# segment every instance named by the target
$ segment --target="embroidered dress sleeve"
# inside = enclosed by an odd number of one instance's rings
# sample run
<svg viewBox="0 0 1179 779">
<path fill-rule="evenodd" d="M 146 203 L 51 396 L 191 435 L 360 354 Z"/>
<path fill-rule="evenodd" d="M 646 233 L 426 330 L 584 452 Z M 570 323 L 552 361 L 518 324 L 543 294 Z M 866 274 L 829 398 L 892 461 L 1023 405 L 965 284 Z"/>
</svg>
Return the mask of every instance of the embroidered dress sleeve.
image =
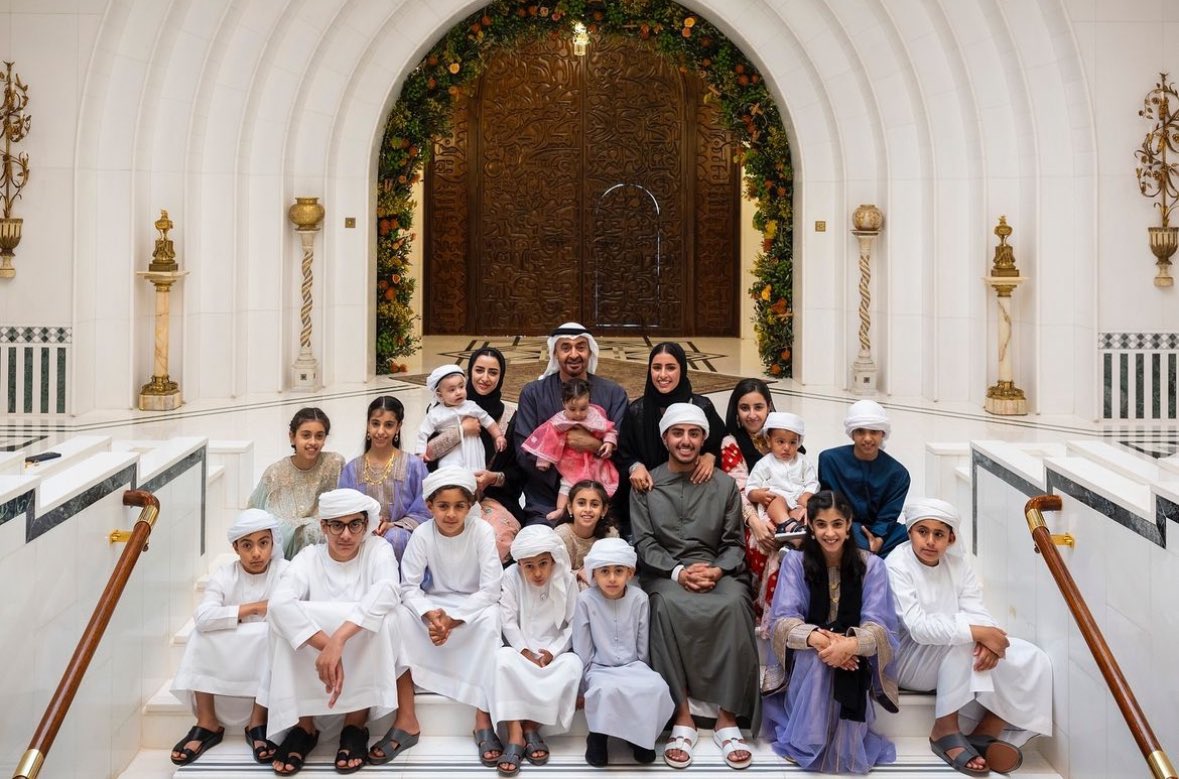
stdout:
<svg viewBox="0 0 1179 779">
<path fill-rule="evenodd" d="M 501 594 L 503 574 L 503 567 L 496 548 L 494 532 L 489 525 L 481 520 L 468 520 L 465 532 L 476 532 L 478 536 L 477 550 L 479 573 L 479 589 L 468 596 L 459 607 L 448 609 L 449 615 L 456 620 L 465 621 L 475 616 L 485 609 L 498 604 Z"/>
<path fill-rule="evenodd" d="M 782 563 L 770 617 L 772 647 L 779 660 L 785 665 L 785 650 L 805 650 L 810 648 L 807 643 L 810 633 L 818 627 L 805 621 L 804 615 L 808 609 L 810 594 L 804 578 L 800 552 L 787 552 Z"/>
<path fill-rule="evenodd" d="M 360 486 L 357 476 L 364 456 L 351 461 L 341 470 L 338 482 L 338 488 L 344 488 L 353 489 L 366 494 L 368 492 Z"/>
<path fill-rule="evenodd" d="M 588 668 L 594 662 L 595 650 L 589 620 L 588 598 L 582 595 L 577 601 L 572 624 L 572 642 L 573 650 L 582 661 L 584 667 Z"/>
<path fill-rule="evenodd" d="M 347 619 L 365 630 L 374 632 L 379 629 L 383 620 L 399 603 L 399 571 L 395 555 L 389 545 L 371 537 L 364 544 L 374 544 L 376 548 L 368 550 L 364 560 L 370 585 Z"/>
<path fill-rule="evenodd" d="M 430 436 L 435 432 L 439 421 L 435 409 L 432 409 L 425 414 L 418 431 L 417 443 L 414 452 L 416 454 L 421 455 L 426 452 Z"/>
<path fill-rule="evenodd" d="M 566 589 L 566 607 L 563 624 L 558 634 L 545 648 L 554 658 L 570 650 L 572 644 L 573 616 L 577 605 L 579 592 L 575 580 L 570 580 Z"/>
<path fill-rule="evenodd" d="M 232 586 L 234 575 L 233 567 L 241 564 L 236 560 L 217 569 L 208 579 L 203 596 L 194 613 L 194 622 L 196 630 L 204 632 L 233 629 L 237 627 L 240 604 L 229 603 L 229 590 Z"/>
<path fill-rule="evenodd" d="M 505 643 L 518 653 L 529 648 L 524 633 L 520 626 L 520 601 L 518 589 L 520 578 L 518 565 L 513 565 L 506 571 L 503 579 L 501 597 L 499 606 L 502 632 Z"/>
<path fill-rule="evenodd" d="M 428 441 L 426 453 L 432 461 L 436 461 L 453 450 L 462 443 L 463 432 L 461 426 L 445 428 Z"/>
<path fill-rule="evenodd" d="M 309 618 L 302 607 L 302 602 L 310 592 L 310 568 L 318 547 L 312 546 L 301 551 L 284 571 L 275 587 L 268 604 L 268 618 L 276 634 L 288 641 L 292 648 L 298 649 L 321 628 Z"/>
<path fill-rule="evenodd" d="M 258 483 L 249 498 L 247 507 L 268 510 L 269 497 L 274 480 L 274 473 L 276 469 L 277 463 L 267 466 Z"/>
<path fill-rule="evenodd" d="M 430 512 L 425 505 L 423 493 L 423 482 L 428 472 L 425 463 L 414 455 L 404 454 L 407 458 L 405 478 L 400 487 L 402 494 L 401 504 L 408 504 L 403 516 L 416 519 L 419 525 L 431 518 Z"/>
<path fill-rule="evenodd" d="M 911 563 L 905 556 L 914 556 L 911 548 L 901 548 L 886 560 L 886 564 L 899 620 L 904 624 L 912 639 L 919 644 L 946 646 L 972 643 L 969 619 L 964 613 L 950 614 L 929 613 L 922 605 L 918 593 L 919 583 L 914 576 L 912 566 L 920 562 Z"/>
</svg>

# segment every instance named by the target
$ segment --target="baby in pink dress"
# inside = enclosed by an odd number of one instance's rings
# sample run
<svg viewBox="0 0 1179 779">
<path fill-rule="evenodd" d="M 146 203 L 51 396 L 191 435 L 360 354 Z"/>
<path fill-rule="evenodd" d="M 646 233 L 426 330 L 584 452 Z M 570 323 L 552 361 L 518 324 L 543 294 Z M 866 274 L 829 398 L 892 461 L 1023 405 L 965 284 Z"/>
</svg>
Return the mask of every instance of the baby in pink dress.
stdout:
<svg viewBox="0 0 1179 779">
<path fill-rule="evenodd" d="M 566 514 L 571 484 L 587 479 L 597 481 L 604 485 L 611 497 L 618 487 L 618 472 L 610 458 L 617 447 L 618 433 L 603 408 L 590 402 L 590 385 L 585 379 L 573 379 L 562 385 L 562 410 L 536 428 L 523 445 L 523 450 L 537 457 L 537 469 L 543 471 L 555 465 L 561 478 L 556 508 L 546 516 L 550 520 L 557 520 Z M 567 444 L 566 435 L 572 428 L 581 428 L 603 442 L 596 451 L 583 451 Z"/>
</svg>

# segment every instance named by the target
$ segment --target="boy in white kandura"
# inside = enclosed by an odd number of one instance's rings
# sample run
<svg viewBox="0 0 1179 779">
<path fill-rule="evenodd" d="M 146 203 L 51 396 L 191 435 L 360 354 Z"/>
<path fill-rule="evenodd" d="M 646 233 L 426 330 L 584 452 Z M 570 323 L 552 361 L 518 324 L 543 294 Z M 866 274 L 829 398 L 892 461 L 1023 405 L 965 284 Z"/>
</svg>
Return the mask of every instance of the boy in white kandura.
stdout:
<svg viewBox="0 0 1179 779">
<path fill-rule="evenodd" d="M 343 725 L 334 767 L 338 773 L 352 773 L 364 765 L 368 748 L 368 723 L 398 708 L 397 686 L 395 681 L 399 571 L 391 545 L 371 533 L 378 523 L 379 502 L 355 490 L 342 488 L 319 495 L 319 522 L 325 541 L 302 549 L 284 572 L 271 598 L 272 646 L 271 677 L 262 694 L 270 710 L 270 735 L 290 728 L 274 756 L 273 769 L 279 776 L 297 774 L 320 737 L 316 718 L 343 713 Z"/>
<path fill-rule="evenodd" d="M 507 645 L 498 650 L 490 708 L 494 722 L 506 725 L 507 746 L 497 763 L 500 776 L 515 776 L 523 759 L 534 765 L 544 765 L 549 760 L 549 749 L 539 734 L 541 726 L 552 726 L 557 733 L 567 731 L 573 719 L 582 672 L 582 661 L 570 651 L 573 618 L 579 592 L 562 539 L 545 523 L 524 527 L 511 544 L 511 553 L 516 562 L 504 572 L 500 608 L 503 637 Z"/>
<path fill-rule="evenodd" d="M 175 747 L 170 758 L 175 765 L 186 765 L 196 760 L 204 751 L 220 742 L 225 731 L 220 724 L 246 725 L 245 736 L 258 763 L 269 763 L 276 746 L 266 738 L 267 710 L 255 700 L 269 669 L 269 628 L 266 620 L 268 601 L 278 578 L 288 564 L 282 557 L 282 540 L 275 535 L 282 521 L 261 509 L 247 509 L 238 516 L 226 535 L 239 558 L 220 567 L 211 574 L 193 618 L 195 623 L 170 692 L 192 707 L 197 723 Z"/>
<path fill-rule="evenodd" d="M 1052 734 L 1052 672 L 1050 660 L 1044 651 L 1025 641 L 1007 636 L 984 606 L 980 585 L 956 540 L 961 518 L 952 505 L 944 501 L 929 498 L 908 502 L 902 514 L 911 540 L 900 545 L 886 560 L 900 625 L 900 646 L 894 661 L 899 685 L 912 690 L 936 690 L 935 720 L 930 737 L 931 751 L 962 774 L 983 776 L 990 770 L 1007 774 L 1022 765 L 1020 746 L 1035 734 Z M 967 721 L 974 726 L 969 735 L 962 734 Z"/>
</svg>

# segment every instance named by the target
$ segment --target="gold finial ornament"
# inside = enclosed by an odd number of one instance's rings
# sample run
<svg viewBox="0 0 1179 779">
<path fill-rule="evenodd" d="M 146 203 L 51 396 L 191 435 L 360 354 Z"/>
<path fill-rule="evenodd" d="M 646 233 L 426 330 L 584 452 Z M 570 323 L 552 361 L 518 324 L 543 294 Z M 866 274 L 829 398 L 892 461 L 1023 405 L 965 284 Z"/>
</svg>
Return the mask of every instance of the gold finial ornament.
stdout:
<svg viewBox="0 0 1179 779">
<path fill-rule="evenodd" d="M 1159 200 L 1154 205 L 1160 211 L 1161 226 L 1148 228 L 1150 248 L 1156 259 L 1157 272 L 1153 283 L 1159 287 L 1171 287 L 1174 282 L 1170 274 L 1171 257 L 1179 247 L 1179 228 L 1169 226 L 1170 217 L 1179 199 L 1179 166 L 1169 158 L 1171 154 L 1179 153 L 1179 95 L 1164 71 L 1155 86 L 1147 95 L 1139 115 L 1153 122 L 1135 156 L 1138 161 L 1136 172 L 1141 194 L 1146 197 Z"/>
<path fill-rule="evenodd" d="M 307 230 L 312 231 L 317 230 L 325 215 L 324 206 L 318 203 L 318 197 L 296 197 L 296 203 L 291 206 L 288 211 L 288 217 L 297 230 Z"/>
<path fill-rule="evenodd" d="M 854 233 L 867 233 L 876 234 L 883 228 L 883 215 L 881 210 L 873 204 L 861 204 L 853 213 L 853 219 Z"/>
<path fill-rule="evenodd" d="M 149 271 L 156 272 L 174 272 L 178 270 L 173 242 L 168 235 L 173 226 L 166 210 L 161 210 L 161 215 L 154 225 L 159 234 L 155 242 L 152 261 L 149 265 Z"/>
<path fill-rule="evenodd" d="M 15 278 L 15 269 L 12 264 L 15 249 L 21 238 L 23 219 L 12 217 L 13 204 L 21 195 L 21 191 L 29 180 L 28 153 L 13 155 L 11 147 L 25 138 L 31 126 L 31 117 L 24 112 L 28 102 L 27 86 L 13 70 L 14 63 L 5 61 L 5 72 L 0 72 L 0 82 L 3 86 L 3 103 L 0 107 L 0 126 L 3 132 L 4 148 L 0 161 L 0 184 L 3 188 L 3 205 L 0 220 L 0 278 Z"/>
<path fill-rule="evenodd" d="M 1011 353 L 1012 331 L 1011 300 L 1014 289 L 1025 281 L 1015 264 L 1014 251 L 1007 241 L 1013 233 L 1013 228 L 1007 224 L 1005 216 L 1000 216 L 997 225 L 992 232 L 999 238 L 999 244 L 994 247 L 994 260 L 988 276 L 983 280 L 996 291 L 998 309 L 998 331 L 999 349 L 998 382 L 987 389 L 984 407 L 988 412 L 999 415 L 1027 415 L 1027 405 L 1025 393 L 1014 384 Z"/>
<path fill-rule="evenodd" d="M 139 405 L 140 410 L 161 411 L 174 410 L 183 404 L 180 384 L 169 376 L 170 308 L 170 293 L 173 286 L 182 281 L 188 272 L 179 270 L 173 242 L 168 234 L 174 225 L 166 210 L 161 209 L 160 216 L 153 224 L 158 234 L 154 242 L 154 248 L 148 270 L 136 273 L 155 287 L 154 354 L 151 380 L 140 388 Z"/>
</svg>

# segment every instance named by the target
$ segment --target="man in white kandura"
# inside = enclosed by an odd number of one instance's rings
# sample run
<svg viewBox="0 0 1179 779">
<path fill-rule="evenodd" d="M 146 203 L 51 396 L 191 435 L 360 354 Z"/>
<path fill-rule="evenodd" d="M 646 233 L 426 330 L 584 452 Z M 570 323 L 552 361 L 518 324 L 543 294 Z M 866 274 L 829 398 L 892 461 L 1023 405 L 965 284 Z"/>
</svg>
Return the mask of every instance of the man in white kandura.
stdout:
<svg viewBox="0 0 1179 779">
<path fill-rule="evenodd" d="M 1007 774 L 1022 765 L 1020 746 L 1035 734 L 1052 734 L 1052 668 L 1045 652 L 1024 640 L 1008 637 L 984 606 L 980 584 L 956 541 L 961 519 L 951 503 L 929 498 L 909 502 L 902 512 L 910 540 L 898 546 L 886 561 L 900 624 L 901 643 L 895 659 L 896 676 L 901 687 L 913 690 L 936 690 L 935 722 L 930 736 L 931 750 L 958 771 L 970 775 L 985 775 L 989 770 Z M 967 721 L 976 724 L 968 736 L 962 732 Z"/>
<path fill-rule="evenodd" d="M 353 489 L 336 489 L 319 495 L 319 520 L 326 542 L 302 549 L 282 576 L 270 601 L 273 652 L 270 685 L 265 691 L 270 711 L 270 734 L 290 728 L 274 757 L 273 768 L 278 775 L 296 774 L 319 739 L 315 717 L 331 714 L 345 715 L 335 766 L 338 773 L 350 773 L 364 766 L 368 749 L 367 723 L 397 709 L 397 608 L 399 604 L 399 568 L 391 546 L 372 534 L 381 507 L 377 501 Z"/>
</svg>

